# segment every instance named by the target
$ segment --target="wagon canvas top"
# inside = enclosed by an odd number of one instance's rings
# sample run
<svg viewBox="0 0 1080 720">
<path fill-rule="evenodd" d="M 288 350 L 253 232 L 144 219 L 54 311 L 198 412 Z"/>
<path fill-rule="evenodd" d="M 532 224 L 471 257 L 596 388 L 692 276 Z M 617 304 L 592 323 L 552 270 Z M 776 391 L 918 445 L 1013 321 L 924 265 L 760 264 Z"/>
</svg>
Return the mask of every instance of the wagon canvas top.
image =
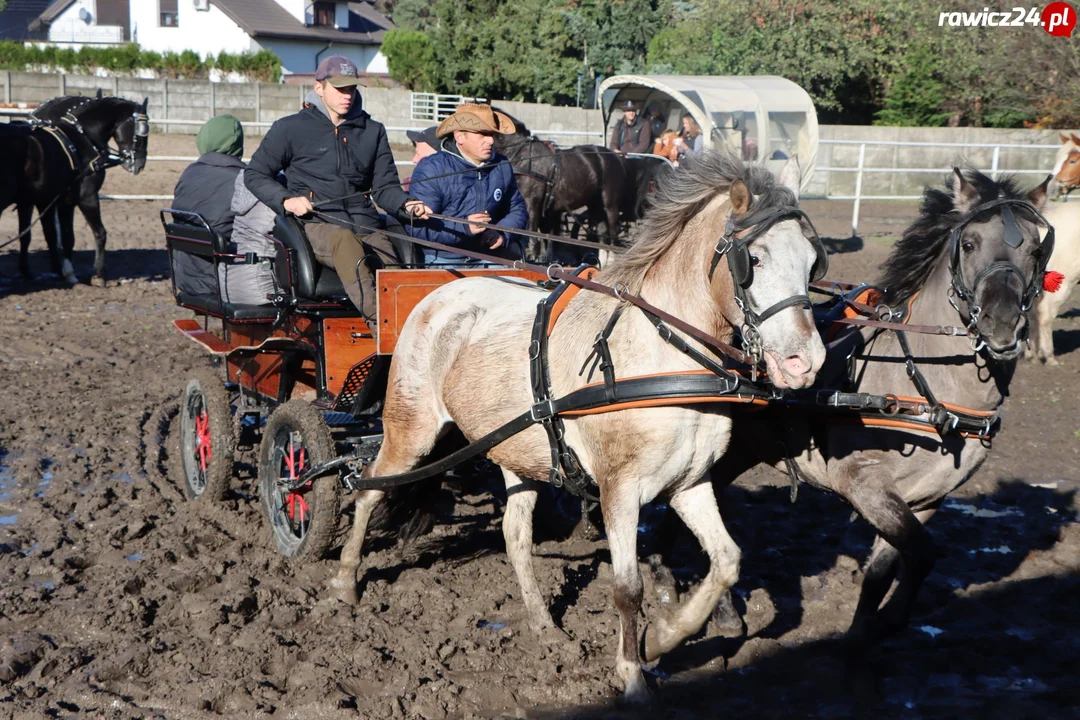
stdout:
<svg viewBox="0 0 1080 720">
<path fill-rule="evenodd" d="M 797 84 L 778 76 L 735 76 L 617 75 L 606 79 L 598 88 L 605 117 L 609 125 L 619 117 L 611 118 L 612 110 L 625 100 L 634 101 L 644 109 L 654 103 L 659 104 L 670 127 L 675 128 L 682 112 L 689 112 L 704 132 L 705 147 L 727 147 L 745 160 L 761 162 L 776 171 L 787 157 L 798 154 L 802 171 L 802 188 L 807 189 L 815 168 L 818 142 L 817 112 L 808 93 Z"/>
</svg>

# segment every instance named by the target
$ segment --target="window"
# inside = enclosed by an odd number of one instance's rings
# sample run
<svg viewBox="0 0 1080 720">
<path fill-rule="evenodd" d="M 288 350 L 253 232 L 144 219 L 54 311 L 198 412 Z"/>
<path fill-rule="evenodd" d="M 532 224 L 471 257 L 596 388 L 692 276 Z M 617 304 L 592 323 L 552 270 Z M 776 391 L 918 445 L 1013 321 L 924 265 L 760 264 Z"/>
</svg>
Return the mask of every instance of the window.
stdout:
<svg viewBox="0 0 1080 720">
<path fill-rule="evenodd" d="M 159 0 L 159 25 L 162 27 L 178 27 L 178 0 Z"/>
<path fill-rule="evenodd" d="M 316 1 L 313 6 L 313 18 L 315 26 L 335 27 L 336 23 L 335 19 L 336 13 L 336 2 Z"/>
</svg>

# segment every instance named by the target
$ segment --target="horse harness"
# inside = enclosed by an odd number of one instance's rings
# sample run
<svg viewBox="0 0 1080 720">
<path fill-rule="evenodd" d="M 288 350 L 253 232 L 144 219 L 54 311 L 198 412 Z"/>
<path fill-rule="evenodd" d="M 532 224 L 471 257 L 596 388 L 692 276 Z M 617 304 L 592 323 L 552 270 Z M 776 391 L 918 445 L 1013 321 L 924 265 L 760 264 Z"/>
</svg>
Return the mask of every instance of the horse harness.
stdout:
<svg viewBox="0 0 1080 720">
<path fill-rule="evenodd" d="M 137 106 L 131 117 L 135 125 L 134 134 L 135 140 L 133 148 L 121 150 L 114 149 L 106 142 L 104 146 L 99 145 L 85 130 L 80 119 L 81 112 L 97 99 L 87 97 L 64 113 L 58 121 L 42 118 L 37 115 L 46 105 L 41 106 L 29 115 L 28 121 L 31 126 L 43 129 L 51 134 L 63 146 L 74 171 L 78 167 L 81 154 L 65 128 L 73 128 L 78 134 L 93 150 L 94 155 L 86 164 L 83 172 L 88 176 L 128 162 L 133 162 L 144 148 L 148 140 L 149 130 L 149 116 Z"/>
<path fill-rule="evenodd" d="M 559 158 L 559 150 L 549 143 L 531 136 L 522 142 L 528 145 L 529 151 L 528 155 L 525 159 L 528 167 L 512 167 L 514 174 L 529 177 L 543 184 L 544 190 L 540 205 L 540 217 L 546 216 L 554 199 L 554 189 L 557 182 L 560 167 Z M 534 155 L 533 151 L 535 143 L 541 143 L 551 151 L 552 165 L 550 174 L 543 174 L 533 168 Z"/>
<path fill-rule="evenodd" d="M 1009 247 L 1019 247 L 1023 239 L 1013 211 L 1014 207 L 1031 214 L 1049 229 L 1040 246 L 1036 269 L 1022 294 L 1021 309 L 1026 314 L 1042 289 L 1042 276 L 1054 246 L 1054 229 L 1037 209 L 1025 200 L 1001 197 L 972 208 L 950 232 L 950 302 L 963 319 L 964 315 L 954 298 L 966 304 L 968 320 L 966 327 L 914 325 L 908 323 L 911 307 L 917 294 L 910 297 L 905 308 L 891 308 L 878 302 L 884 294 L 876 288 L 860 286 L 847 293 L 814 288 L 836 296 L 842 305 L 852 309 L 843 318 L 833 319 L 832 323 L 875 328 L 871 340 L 887 330 L 895 333 L 903 355 L 906 372 L 919 396 L 914 398 L 891 395 L 821 390 L 810 393 L 795 392 L 785 396 L 784 401 L 791 404 L 812 404 L 821 407 L 855 412 L 857 421 L 866 426 L 888 427 L 936 432 L 943 437 L 952 433 L 989 442 L 1001 427 L 997 410 L 988 411 L 966 408 L 938 400 L 925 376 L 918 367 L 907 336 L 909 332 L 971 338 L 972 351 L 976 354 L 986 345 L 978 333 L 977 322 L 982 310 L 976 303 L 978 285 L 993 273 L 1014 273 L 1023 280 L 1024 272 L 1011 262 L 1001 261 L 991 263 L 978 274 L 969 288 L 962 277 L 961 242 L 963 231 L 975 218 L 989 211 L 1000 209 L 1004 230 L 1003 240 Z M 873 361 L 871 356 L 857 356 L 854 351 L 848 357 L 848 376 L 852 382 L 853 360 Z"/>
</svg>

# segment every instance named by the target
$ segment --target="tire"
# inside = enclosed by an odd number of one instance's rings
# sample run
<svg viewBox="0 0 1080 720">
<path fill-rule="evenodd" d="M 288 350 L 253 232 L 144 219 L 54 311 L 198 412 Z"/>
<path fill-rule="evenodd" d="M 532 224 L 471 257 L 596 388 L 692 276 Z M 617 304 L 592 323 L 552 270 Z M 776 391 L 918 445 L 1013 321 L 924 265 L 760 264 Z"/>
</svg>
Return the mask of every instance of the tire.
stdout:
<svg viewBox="0 0 1080 720">
<path fill-rule="evenodd" d="M 340 518 L 340 482 L 336 473 L 318 478 L 295 493 L 288 492 L 279 487 L 279 480 L 298 477 L 305 471 L 334 457 L 334 444 L 328 427 L 320 412 L 306 401 L 292 400 L 282 405 L 269 415 L 260 447 L 259 478 L 262 507 L 278 551 L 284 557 L 319 559 L 333 544 Z"/>
<path fill-rule="evenodd" d="M 197 370 L 193 373 L 181 395 L 178 414 L 179 430 L 179 464 L 185 495 L 190 500 L 217 502 L 224 498 L 233 474 L 235 451 L 235 439 L 230 399 L 222 381 L 211 368 Z"/>
</svg>

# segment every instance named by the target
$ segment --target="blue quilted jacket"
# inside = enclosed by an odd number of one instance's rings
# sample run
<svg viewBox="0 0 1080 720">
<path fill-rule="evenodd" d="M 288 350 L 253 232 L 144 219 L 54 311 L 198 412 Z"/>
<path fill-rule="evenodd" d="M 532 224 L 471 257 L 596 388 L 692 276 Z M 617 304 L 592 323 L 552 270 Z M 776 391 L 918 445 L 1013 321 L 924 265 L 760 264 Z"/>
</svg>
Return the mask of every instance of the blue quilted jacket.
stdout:
<svg viewBox="0 0 1080 720">
<path fill-rule="evenodd" d="M 481 166 L 476 166 L 462 157 L 451 139 L 443 143 L 440 151 L 421 160 L 416 166 L 410 180 L 409 196 L 421 200 L 436 213 L 462 218 L 485 210 L 489 213 L 492 223 L 524 230 L 528 222 L 528 215 L 524 201 L 518 189 L 511 166 L 504 156 L 496 154 Z M 406 225 L 410 234 L 421 239 L 442 243 L 480 252 L 490 252 L 487 247 L 469 232 L 465 224 L 431 218 Z M 449 260 L 466 259 L 462 256 L 440 251 L 439 258 Z M 430 257 L 431 249 L 425 249 L 425 254 Z"/>
</svg>

